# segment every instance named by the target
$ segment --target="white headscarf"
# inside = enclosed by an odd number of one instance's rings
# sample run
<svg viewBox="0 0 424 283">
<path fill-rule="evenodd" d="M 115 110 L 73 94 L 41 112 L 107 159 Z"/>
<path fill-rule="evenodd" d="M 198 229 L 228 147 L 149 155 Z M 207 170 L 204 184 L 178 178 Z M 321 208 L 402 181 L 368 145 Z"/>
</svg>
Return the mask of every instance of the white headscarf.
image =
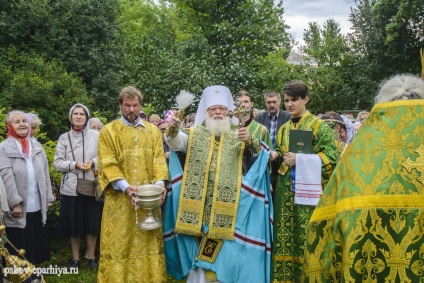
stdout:
<svg viewBox="0 0 424 283">
<path fill-rule="evenodd" d="M 194 125 L 195 126 L 202 124 L 206 117 L 207 113 L 207 109 L 213 106 L 218 105 L 225 106 L 229 110 L 234 110 L 235 106 L 234 105 L 234 101 L 232 97 L 231 92 L 227 87 L 219 85 L 213 85 L 215 86 L 210 86 L 204 89 L 202 93 L 202 96 L 199 103 L 195 118 Z M 230 120 L 233 124 L 237 124 L 238 119 L 234 117 Z"/>
<path fill-rule="evenodd" d="M 343 118 L 343 120 L 346 126 L 347 135 L 347 139 L 346 144 L 349 144 L 354 136 L 355 134 L 355 133 L 354 129 L 353 124 L 349 118 L 343 115 L 339 115 Z"/>
<path fill-rule="evenodd" d="M 74 105 L 70 108 L 69 113 L 69 120 L 72 124 L 72 115 L 73 111 L 76 107 L 80 107 L 83 108 L 85 113 L 87 117 L 86 116 L 86 121 L 85 126 L 87 126 L 88 122 L 90 119 L 90 113 L 87 107 L 84 105 L 80 103 L 78 103 Z"/>
</svg>

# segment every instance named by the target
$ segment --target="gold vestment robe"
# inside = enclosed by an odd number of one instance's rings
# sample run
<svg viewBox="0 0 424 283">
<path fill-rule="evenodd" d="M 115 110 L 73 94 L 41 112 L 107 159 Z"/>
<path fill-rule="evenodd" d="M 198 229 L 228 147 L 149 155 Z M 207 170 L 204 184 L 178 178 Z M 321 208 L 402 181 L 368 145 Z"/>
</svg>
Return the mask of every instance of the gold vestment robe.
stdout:
<svg viewBox="0 0 424 283">
<path fill-rule="evenodd" d="M 102 219 L 100 247 L 100 258 L 98 276 L 98 282 L 155 282 L 166 282 L 166 274 L 162 228 L 148 231 L 140 230 L 136 223 L 136 216 L 135 209 L 127 195 L 112 188 L 111 182 L 124 178 L 130 185 L 142 185 L 144 181 L 149 182 L 163 180 L 169 180 L 164 154 L 161 134 L 158 128 L 148 122 L 144 122 L 145 127 L 141 126 L 133 127 L 125 125 L 121 120 L 115 120 L 104 127 L 100 133 L 98 162 L 99 166 L 99 182 L 105 196 L 105 201 Z M 146 214 L 145 210 L 139 208 L 137 211 L 139 222 L 145 218 Z"/>
</svg>

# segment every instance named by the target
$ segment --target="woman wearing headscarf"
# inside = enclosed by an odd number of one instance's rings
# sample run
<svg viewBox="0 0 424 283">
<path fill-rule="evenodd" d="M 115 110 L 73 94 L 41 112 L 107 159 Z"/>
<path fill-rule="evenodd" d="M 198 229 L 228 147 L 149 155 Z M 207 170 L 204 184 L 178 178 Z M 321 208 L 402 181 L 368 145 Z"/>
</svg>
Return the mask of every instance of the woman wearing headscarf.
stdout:
<svg viewBox="0 0 424 283">
<path fill-rule="evenodd" d="M 81 104 L 76 104 L 69 110 L 69 119 L 71 123 L 71 130 L 61 135 L 58 141 L 53 164 L 56 170 L 62 172 L 61 187 L 60 186 L 61 198 L 61 205 L 58 230 L 60 236 L 70 236 L 72 258 L 70 268 L 78 268 L 80 257 L 80 241 L 82 236 L 85 236 L 87 248 L 87 256 L 89 260 L 89 267 L 94 270 L 98 265 L 95 254 L 96 241 L 100 231 L 100 225 L 102 209 L 102 203 L 96 201 L 94 197 L 81 196 L 77 195 L 77 178 L 91 180 L 95 179 L 94 172 L 97 168 L 97 152 L 99 132 L 87 128 L 87 124 L 90 117 L 89 111 L 87 107 Z"/>
<path fill-rule="evenodd" d="M 345 125 L 344 132 L 343 129 L 340 131 L 340 135 L 339 136 L 341 141 L 342 141 L 347 144 L 349 144 L 353 138 L 355 134 L 353 124 L 349 118 L 343 115 L 341 115 Z"/>
<path fill-rule="evenodd" d="M 23 249 L 26 251 L 25 258 L 35 265 L 50 259 L 50 248 L 46 223 L 48 208 L 54 200 L 50 181 L 48 160 L 44 150 L 39 142 L 29 137 L 29 130 L 30 128 L 24 111 L 15 110 L 8 113 L 7 118 L 7 139 L 0 144 L 0 176 L 4 184 L 9 210 L 4 214 L 6 227 L 6 234 L 13 245 L 18 249 Z M 13 248 L 8 248 L 9 252 L 13 253 L 15 252 Z"/>
<path fill-rule="evenodd" d="M 96 118 L 92 118 L 90 119 L 89 120 L 87 126 L 89 129 L 94 130 L 98 132 L 100 132 L 103 126 L 103 124 L 100 119 Z"/>
<path fill-rule="evenodd" d="M 338 151 L 340 156 L 342 156 L 347 145 L 345 142 L 347 140 L 347 132 L 346 125 L 342 116 L 337 113 L 333 111 L 328 111 L 330 112 L 325 112 L 321 117 L 321 119 L 327 123 L 334 132 L 336 144 Z"/>
</svg>

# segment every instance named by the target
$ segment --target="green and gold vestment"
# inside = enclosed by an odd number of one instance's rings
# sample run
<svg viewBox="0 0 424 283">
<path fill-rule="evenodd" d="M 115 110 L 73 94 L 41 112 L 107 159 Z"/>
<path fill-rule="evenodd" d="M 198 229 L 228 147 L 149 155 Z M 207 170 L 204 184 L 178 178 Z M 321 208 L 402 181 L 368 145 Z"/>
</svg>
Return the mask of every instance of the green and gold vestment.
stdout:
<svg viewBox="0 0 424 283">
<path fill-rule="evenodd" d="M 305 248 L 306 230 L 310 218 L 316 206 L 310 206 L 294 204 L 294 192 L 292 192 L 292 185 L 291 168 L 281 161 L 278 173 L 277 185 L 274 194 L 274 240 L 272 250 L 272 282 L 301 282 L 300 277 L 302 272 L 303 254 Z M 311 114 L 307 111 L 301 118 L 299 122 L 295 124 L 290 120 L 281 127 L 277 135 L 277 151 L 281 156 L 288 152 L 289 133 L 291 129 L 304 129 L 313 131 L 313 144 L 312 153 L 317 155 L 321 158 L 322 166 L 322 185 L 325 186 L 338 160 L 338 152 L 334 138 L 334 133 L 328 125 L 322 120 Z"/>
<path fill-rule="evenodd" d="M 304 282 L 422 282 L 424 273 L 424 100 L 401 100 L 393 102 L 380 103 L 373 108 L 369 116 L 347 148 L 324 191 L 319 203 L 313 214 L 307 233 L 304 269 Z"/>
<path fill-rule="evenodd" d="M 237 128 L 233 129 L 229 134 L 221 135 L 219 141 L 215 140 L 215 135 L 210 133 L 204 126 L 198 126 L 190 129 L 184 174 L 182 183 L 176 227 L 176 232 L 189 235 L 202 236 L 202 223 L 209 227 L 209 235 L 211 238 L 233 240 L 237 212 L 240 193 L 240 187 L 242 176 L 242 160 L 245 144 L 237 140 Z"/>
<path fill-rule="evenodd" d="M 260 140 L 270 147 L 272 151 L 273 147 L 269 131 L 268 130 L 265 126 L 252 119 L 248 126 L 246 127 L 248 130 L 251 136 Z"/>
</svg>

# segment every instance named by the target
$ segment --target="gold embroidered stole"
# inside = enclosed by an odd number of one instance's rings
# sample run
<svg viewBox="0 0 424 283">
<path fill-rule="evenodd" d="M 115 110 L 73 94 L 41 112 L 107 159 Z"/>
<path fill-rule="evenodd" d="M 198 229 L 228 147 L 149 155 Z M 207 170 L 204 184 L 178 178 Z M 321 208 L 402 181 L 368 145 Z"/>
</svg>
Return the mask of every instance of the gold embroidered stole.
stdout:
<svg viewBox="0 0 424 283">
<path fill-rule="evenodd" d="M 185 166 L 180 195 L 178 212 L 175 231 L 179 233 L 198 236 L 202 235 L 202 222 L 209 222 L 209 237 L 212 238 L 233 240 L 234 236 L 234 232 L 240 192 L 240 188 L 242 176 L 242 160 L 244 148 L 244 143 L 237 140 L 237 131 L 232 131 L 227 135 L 220 135 L 220 141 L 215 146 L 215 136 L 207 131 L 205 127 L 201 126 L 197 126 L 190 129 L 188 145 Z M 212 206 L 208 221 L 203 221 L 208 184 L 213 186 Z M 216 174 L 209 174 L 213 169 Z M 216 176 L 213 180 L 209 180 L 212 176 Z M 214 155 L 216 162 L 212 161 Z M 212 163 L 217 163 L 214 167 Z"/>
<path fill-rule="evenodd" d="M 247 126 L 247 129 L 252 137 L 258 137 L 260 140 L 262 137 L 262 130 L 258 135 L 258 130 L 261 130 L 261 124 L 259 124 L 259 123 L 254 126 L 254 123 L 251 123 L 255 120 L 251 120 L 253 121 Z"/>
</svg>

